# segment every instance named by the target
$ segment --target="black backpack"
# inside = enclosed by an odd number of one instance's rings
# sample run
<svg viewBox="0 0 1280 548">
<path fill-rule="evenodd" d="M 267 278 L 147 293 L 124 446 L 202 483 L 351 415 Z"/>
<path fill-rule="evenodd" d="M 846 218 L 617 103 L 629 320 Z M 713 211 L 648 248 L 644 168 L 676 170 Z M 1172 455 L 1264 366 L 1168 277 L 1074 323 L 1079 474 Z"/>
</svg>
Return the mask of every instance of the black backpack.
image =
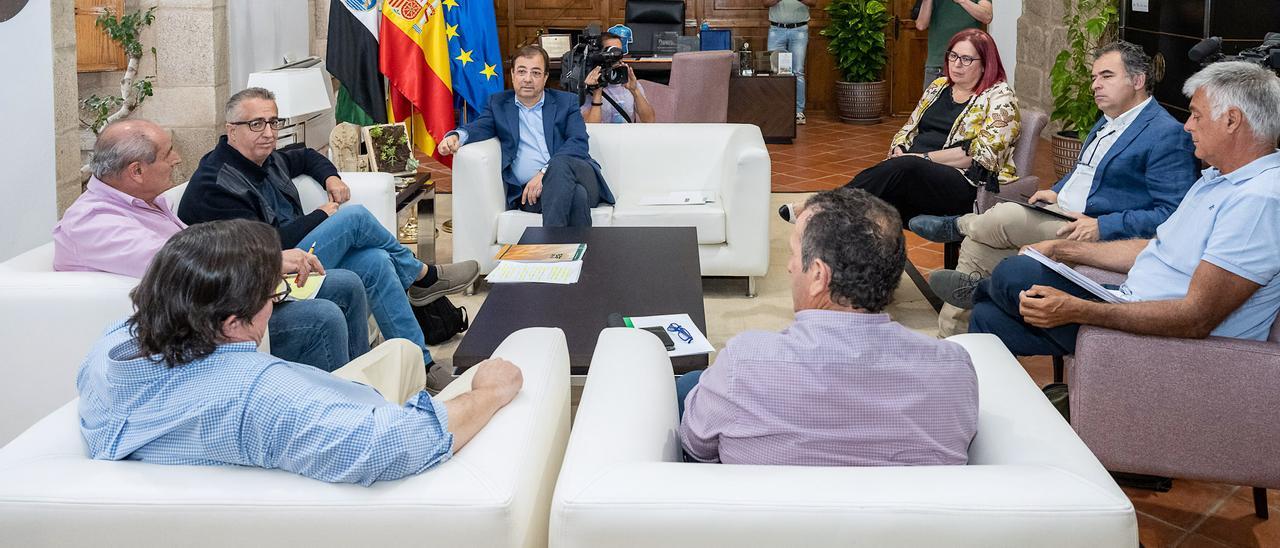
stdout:
<svg viewBox="0 0 1280 548">
<path fill-rule="evenodd" d="M 459 333 L 466 331 L 469 325 L 468 315 L 465 307 L 455 307 L 446 297 L 442 296 L 426 305 L 412 308 L 422 330 L 427 344 L 434 345 L 442 343 L 449 340 Z"/>
</svg>

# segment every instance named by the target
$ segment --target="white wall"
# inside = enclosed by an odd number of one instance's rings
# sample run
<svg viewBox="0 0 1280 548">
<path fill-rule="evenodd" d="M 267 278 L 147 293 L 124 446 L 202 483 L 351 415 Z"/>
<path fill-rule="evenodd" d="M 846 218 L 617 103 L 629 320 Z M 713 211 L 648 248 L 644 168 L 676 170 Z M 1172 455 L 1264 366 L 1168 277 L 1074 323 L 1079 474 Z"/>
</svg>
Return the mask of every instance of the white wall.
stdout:
<svg viewBox="0 0 1280 548">
<path fill-rule="evenodd" d="M 286 56 L 291 62 L 307 57 L 310 52 L 310 33 L 311 22 L 308 18 L 308 0 L 275 0 L 268 2 L 257 0 L 230 0 L 227 4 L 230 80 L 230 94 L 245 89 L 249 73 L 273 68 L 282 65 Z"/>
<path fill-rule="evenodd" d="M 56 221 L 56 187 L 53 53 L 51 7 L 49 1 L 32 0 L 13 18 L 0 24 L 0 69 L 0 73 L 13 80 L 4 85 L 3 98 L 0 102 L 0 262 L 51 240 L 51 230 Z"/>
<path fill-rule="evenodd" d="M 1017 22 L 1023 11 L 1023 0 L 992 0 L 994 14 L 992 23 L 987 28 L 995 41 L 1010 84 L 1016 86 L 1015 79 L 1017 56 Z"/>
</svg>

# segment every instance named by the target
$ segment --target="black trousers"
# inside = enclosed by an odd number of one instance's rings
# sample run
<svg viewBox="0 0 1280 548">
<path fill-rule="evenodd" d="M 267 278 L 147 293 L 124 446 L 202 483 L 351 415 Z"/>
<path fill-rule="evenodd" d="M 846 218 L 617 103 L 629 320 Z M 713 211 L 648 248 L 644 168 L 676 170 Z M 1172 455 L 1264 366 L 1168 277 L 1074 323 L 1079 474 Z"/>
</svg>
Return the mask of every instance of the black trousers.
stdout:
<svg viewBox="0 0 1280 548">
<path fill-rule="evenodd" d="M 530 204 L 520 204 L 517 198 L 516 206 L 523 211 L 542 214 L 544 227 L 585 226 L 590 227 L 592 223 L 590 213 L 591 209 L 600 203 L 600 189 L 604 182 L 590 163 L 583 159 L 561 155 L 552 158 L 542 179 L 542 192 L 537 202 Z"/>
<path fill-rule="evenodd" d="M 857 174 L 845 187 L 863 189 L 897 208 L 904 226 L 908 220 L 918 215 L 960 215 L 972 212 L 977 190 L 957 169 L 915 156 L 902 156 L 883 161 Z"/>
</svg>

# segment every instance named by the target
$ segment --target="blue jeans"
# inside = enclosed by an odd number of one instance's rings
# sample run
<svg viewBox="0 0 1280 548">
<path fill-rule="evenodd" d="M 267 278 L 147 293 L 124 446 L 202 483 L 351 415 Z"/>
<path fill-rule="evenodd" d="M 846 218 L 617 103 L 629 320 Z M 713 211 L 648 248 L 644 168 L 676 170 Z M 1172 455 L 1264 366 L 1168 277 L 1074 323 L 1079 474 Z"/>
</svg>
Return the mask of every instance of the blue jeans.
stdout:
<svg viewBox="0 0 1280 548">
<path fill-rule="evenodd" d="M 298 249 L 307 249 L 314 244 L 314 252 L 325 267 L 350 270 L 360 277 L 373 315 L 384 337 L 407 339 L 422 348 L 424 360 L 431 364 L 432 359 L 425 343 L 423 332 L 414 315 L 405 291 L 420 275 L 424 265 L 374 218 L 365 207 L 358 205 L 345 205 L 305 236 L 298 245 Z"/>
<path fill-rule="evenodd" d="M 350 271 L 330 268 L 326 273 L 326 280 L 313 300 L 287 302 L 277 304 L 268 324 L 272 354 L 287 361 L 306 364 L 330 372 L 340 367 L 369 350 L 367 319 L 368 305 L 360 278 Z"/>
<path fill-rule="evenodd" d="M 933 81 L 942 76 L 942 66 L 932 66 L 926 65 L 924 68 L 924 77 L 923 88 L 927 89 Z"/>
<path fill-rule="evenodd" d="M 805 71 L 805 64 L 808 40 L 808 25 L 787 29 L 776 27 L 771 25 L 768 32 L 767 47 L 768 51 L 789 51 L 792 55 L 792 70 L 796 77 L 797 94 L 796 99 L 796 113 L 803 113 L 805 108 L 805 92 L 806 88 Z"/>
<path fill-rule="evenodd" d="M 676 388 L 678 404 L 679 416 L 682 420 L 685 404 L 685 400 L 687 396 L 698 383 L 703 370 L 696 370 L 682 375 L 676 379 Z"/>
<path fill-rule="evenodd" d="M 1020 292 L 1034 285 L 1051 286 L 1079 298 L 1097 300 L 1086 290 L 1029 257 L 1017 255 L 1000 262 L 990 278 L 980 283 L 974 294 L 974 307 L 971 315 L 969 333 L 995 333 L 1013 354 L 1026 356 L 1035 355 L 1061 356 L 1073 353 L 1080 324 L 1069 324 L 1047 329 L 1033 326 L 1024 322 L 1019 312 Z"/>
</svg>

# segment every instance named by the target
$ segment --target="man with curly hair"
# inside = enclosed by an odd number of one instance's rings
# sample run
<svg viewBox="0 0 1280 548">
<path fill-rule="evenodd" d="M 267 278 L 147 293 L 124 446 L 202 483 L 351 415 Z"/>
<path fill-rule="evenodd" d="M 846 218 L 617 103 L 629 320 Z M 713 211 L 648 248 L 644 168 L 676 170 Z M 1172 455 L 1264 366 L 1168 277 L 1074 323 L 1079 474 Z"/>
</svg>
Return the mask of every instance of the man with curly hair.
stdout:
<svg viewBox="0 0 1280 548">
<path fill-rule="evenodd" d="M 968 447 L 976 431 L 978 397 L 976 376 L 968 353 L 957 344 L 919 334 L 891 320 L 884 312 L 904 271 L 905 249 L 900 217 L 891 205 L 863 190 L 844 188 L 813 195 L 799 211 L 796 228 L 791 237 L 789 264 L 796 321 L 781 333 L 754 331 L 742 333 L 730 340 L 709 369 L 684 375 L 676 384 L 683 418 L 678 432 L 687 456 L 696 461 L 748 464 L 839 466 L 928 465 L 966 464 Z"/>
</svg>

